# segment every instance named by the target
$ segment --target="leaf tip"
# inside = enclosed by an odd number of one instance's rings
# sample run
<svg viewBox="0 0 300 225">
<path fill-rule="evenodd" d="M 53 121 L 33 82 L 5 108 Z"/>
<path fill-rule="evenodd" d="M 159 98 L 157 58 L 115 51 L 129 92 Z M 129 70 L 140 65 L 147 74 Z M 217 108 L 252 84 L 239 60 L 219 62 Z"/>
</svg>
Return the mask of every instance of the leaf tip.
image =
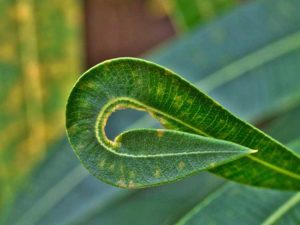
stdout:
<svg viewBox="0 0 300 225">
<path fill-rule="evenodd" d="M 257 153 L 259 151 L 256 149 L 250 149 L 249 153 L 252 154 Z"/>
</svg>

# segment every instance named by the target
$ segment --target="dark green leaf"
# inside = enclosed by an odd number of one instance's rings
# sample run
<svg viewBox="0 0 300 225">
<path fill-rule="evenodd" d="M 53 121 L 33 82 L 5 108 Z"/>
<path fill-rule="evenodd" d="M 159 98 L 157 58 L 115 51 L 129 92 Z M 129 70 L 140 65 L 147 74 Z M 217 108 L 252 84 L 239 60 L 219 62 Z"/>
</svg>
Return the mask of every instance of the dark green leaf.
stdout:
<svg viewBox="0 0 300 225">
<path fill-rule="evenodd" d="M 186 224 L 190 225 L 197 224 L 217 224 L 232 225 L 241 223 L 241 218 L 243 218 L 243 224 L 248 225 L 257 225 L 255 224 L 270 225 L 278 224 L 287 225 L 287 224 L 294 225 L 299 224 L 300 218 L 299 214 L 300 210 L 300 192 L 283 192 L 266 190 L 255 188 L 251 188 L 235 184 L 229 183 L 216 191 L 198 204 L 184 216 L 180 220 L 176 225 L 182 225 Z M 300 144 L 299 140 L 290 145 L 300 154 Z"/>
<path fill-rule="evenodd" d="M 297 212 L 299 212 L 300 204 L 289 199 L 293 199 L 294 193 L 262 189 L 244 186 L 227 182 L 225 186 L 222 180 L 218 180 L 214 177 L 208 176 L 208 174 L 203 173 L 199 175 L 183 181 L 153 189 L 149 189 L 126 197 L 120 201 L 112 203 L 112 205 L 105 208 L 98 208 L 90 209 L 88 214 L 81 214 L 74 220 L 68 224 L 75 225 L 85 223 L 90 225 L 113 224 L 120 224 L 127 225 L 140 224 L 145 221 L 149 225 L 161 224 L 168 225 L 174 224 L 191 211 L 195 205 L 207 205 L 208 209 L 201 213 L 202 219 L 196 220 L 196 224 L 203 223 L 214 222 L 211 224 L 240 224 L 243 217 L 243 224 L 250 225 L 260 224 L 263 219 L 267 218 L 279 209 L 284 208 L 284 204 L 290 202 L 294 203 L 294 207 L 288 207 L 289 210 L 282 215 L 285 219 L 280 224 L 297 224 Z M 284 119 L 280 118 L 274 121 L 275 125 L 285 121 L 294 127 L 295 135 L 299 134 L 296 129 L 300 130 L 300 124 L 292 123 L 294 116 L 299 115 L 298 110 L 292 110 L 286 115 Z M 300 142 L 294 142 L 289 146 L 299 152 Z M 275 136 L 280 139 L 284 136 L 284 132 L 282 132 Z M 285 130 L 285 126 L 282 123 L 281 131 Z M 209 207 L 210 203 L 215 205 L 215 207 Z M 218 197 L 214 203 L 214 196 Z M 99 206 L 102 206 L 101 201 L 99 201 Z M 269 133 L 274 134 L 273 129 Z M 233 201 L 240 204 L 232 204 Z M 222 204 L 223 200 L 227 204 Z M 286 118 L 290 118 L 289 122 Z M 138 209 L 139 213 L 135 213 Z M 155 213 L 155 218 L 152 217 Z"/>
<path fill-rule="evenodd" d="M 176 27 L 184 31 L 189 30 L 196 27 L 205 22 L 217 16 L 221 13 L 238 4 L 238 2 L 234 0 L 169 0 L 169 4 L 170 4 L 169 8 L 171 8 L 171 18 L 174 19 Z"/>
<path fill-rule="evenodd" d="M 139 130 L 129 131 L 120 135 L 113 141 L 107 139 L 104 129 L 108 118 L 112 112 L 121 107 L 141 109 L 154 114 L 161 121 L 165 121 L 179 127 L 184 127 L 194 133 L 207 134 L 208 128 L 203 127 L 197 122 L 197 118 L 203 117 L 203 124 L 211 122 L 211 118 L 217 117 L 213 113 L 222 110 L 220 106 L 209 99 L 192 86 L 171 72 L 155 65 L 142 60 L 124 58 L 105 62 L 88 71 L 76 84 L 70 96 L 67 107 L 67 128 L 70 141 L 83 164 L 98 178 L 116 186 L 130 188 L 135 188 L 151 186 L 174 181 L 205 169 L 210 169 L 257 151 L 234 143 L 184 132 L 168 130 Z M 227 124 L 230 119 L 228 115 L 224 115 L 217 119 L 222 119 L 226 129 Z"/>
<path fill-rule="evenodd" d="M 300 168 L 296 165 L 300 162 L 300 158 L 287 148 L 252 126 L 240 120 L 193 86 L 174 73 L 164 68 L 145 61 L 131 58 L 120 58 L 102 63 L 89 70 L 77 82 L 70 95 L 67 107 L 67 128 L 70 141 L 79 158 L 88 170 L 99 179 L 118 186 L 132 188 L 149 186 L 173 181 L 209 167 L 222 164 L 227 161 L 231 161 L 233 155 L 223 158 L 222 150 L 226 153 L 230 148 L 237 150 L 230 144 L 235 143 L 245 147 L 260 151 L 254 154 L 212 170 L 225 177 L 244 183 L 260 186 L 285 189 L 298 189 L 300 185 Z M 108 140 L 105 133 L 105 126 L 108 117 L 115 109 L 129 107 L 147 111 L 153 114 L 163 125 L 175 127 L 181 130 L 214 138 L 220 140 L 230 141 L 227 148 L 224 141 L 219 147 L 215 147 L 214 139 L 204 138 L 195 142 L 190 139 L 198 137 L 187 133 L 178 133 L 183 139 L 176 137 L 169 146 L 168 142 L 175 134 L 173 130 L 166 133 L 156 132 L 156 140 L 151 130 L 151 140 L 146 141 L 147 135 L 137 138 L 137 142 L 129 141 L 130 145 L 124 148 L 122 134 L 113 141 Z M 187 147 L 190 140 L 192 145 L 199 146 L 199 150 L 194 148 L 186 149 L 180 148 L 172 152 L 174 141 L 178 141 L 178 146 L 182 143 Z M 210 158 L 202 158 L 201 149 L 219 153 Z M 165 137 L 169 140 L 157 142 Z M 152 143 L 160 143 L 154 147 Z M 133 135 L 126 136 L 134 139 Z"/>
</svg>

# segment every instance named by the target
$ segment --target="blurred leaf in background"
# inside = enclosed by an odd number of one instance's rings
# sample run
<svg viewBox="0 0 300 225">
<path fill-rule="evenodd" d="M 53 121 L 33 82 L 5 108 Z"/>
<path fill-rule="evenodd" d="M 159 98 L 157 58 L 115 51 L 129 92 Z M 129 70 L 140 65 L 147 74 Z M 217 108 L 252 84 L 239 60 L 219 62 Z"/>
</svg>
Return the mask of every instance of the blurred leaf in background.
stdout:
<svg viewBox="0 0 300 225">
<path fill-rule="evenodd" d="M 155 0 L 148 0 L 149 8 L 156 12 L 163 14 L 164 13 L 168 14 L 171 18 L 177 31 L 181 32 L 185 32 L 207 22 L 220 15 L 232 8 L 238 5 L 244 1 L 238 0 L 169 0 L 165 1 Z"/>
<path fill-rule="evenodd" d="M 2 0 L 0 4 L 1 21 L 0 26 L 0 41 L 1 45 L 0 54 L 0 212 L 3 205 L 7 206 L 18 186 L 36 163 L 43 157 L 44 153 L 54 141 L 64 133 L 64 109 L 68 93 L 81 69 L 81 22 L 80 1 L 39 0 Z"/>
</svg>

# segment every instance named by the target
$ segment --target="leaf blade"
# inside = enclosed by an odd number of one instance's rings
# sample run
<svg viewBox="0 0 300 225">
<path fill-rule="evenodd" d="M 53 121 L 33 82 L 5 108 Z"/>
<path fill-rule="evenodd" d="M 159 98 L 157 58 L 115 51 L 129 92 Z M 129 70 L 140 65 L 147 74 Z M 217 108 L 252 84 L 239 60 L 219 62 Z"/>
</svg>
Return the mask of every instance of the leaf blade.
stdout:
<svg viewBox="0 0 300 225">
<path fill-rule="evenodd" d="M 192 209 L 187 212 L 178 222 L 178 224 L 196 224 L 206 221 L 204 222 L 231 224 L 240 224 L 240 217 L 244 216 L 243 223 L 248 225 L 257 224 L 298 224 L 298 213 L 300 209 L 300 203 L 299 192 L 286 192 L 245 187 L 229 182 L 217 192 L 223 192 L 214 198 L 205 199 L 201 201 Z M 284 129 L 286 120 L 288 119 L 290 123 L 293 121 L 295 116 L 299 116 L 299 110 L 295 109 L 290 112 L 282 118 L 279 118 L 273 122 L 269 128 L 271 133 L 275 133 L 278 128 L 274 129 L 274 124 L 280 124 L 282 130 Z M 300 154 L 300 149 L 299 134 L 297 139 L 288 144 L 296 153 Z M 297 128 L 300 126 L 294 122 L 293 126 Z M 286 134 L 280 133 L 276 137 L 284 136 Z M 220 207 L 224 210 L 216 210 L 215 207 Z M 234 198 L 235 205 L 231 204 Z M 294 129 L 296 135 L 298 129 L 295 129 Z M 247 215 L 243 213 L 247 211 Z M 213 214 L 215 216 L 209 216 Z"/>
<path fill-rule="evenodd" d="M 103 146 L 114 148 L 117 144 L 107 139 L 104 130 L 108 116 L 119 107 L 131 107 L 152 112 L 160 116 L 163 120 L 172 121 L 188 127 L 194 129 L 195 133 L 212 137 L 217 139 L 229 141 L 253 149 L 260 150 L 255 156 L 247 157 L 210 170 L 224 177 L 243 183 L 267 187 L 289 189 L 297 189 L 300 185 L 299 169 L 295 166 L 300 160 L 298 156 L 281 144 L 252 126 L 234 116 L 213 100 L 171 71 L 146 61 L 130 58 L 120 58 L 102 63 L 87 71 L 76 84 L 70 96 L 67 107 L 67 127 L 69 139 L 75 151 L 84 164 L 96 177 L 110 183 L 125 187 L 130 185 L 127 179 L 127 185 L 124 184 L 124 173 L 121 165 L 120 169 L 123 179 L 112 181 L 113 173 L 108 173 L 104 166 L 97 166 L 99 162 L 105 160 L 108 156 L 103 153 L 96 155 L 103 150 Z M 281 178 L 277 182 L 274 177 Z M 95 146 L 101 146 L 97 151 Z M 280 162 L 274 159 L 282 158 Z M 114 160 L 110 159 L 109 165 Z M 136 165 L 138 169 L 142 165 Z M 244 172 L 245 176 L 240 174 Z"/>
</svg>

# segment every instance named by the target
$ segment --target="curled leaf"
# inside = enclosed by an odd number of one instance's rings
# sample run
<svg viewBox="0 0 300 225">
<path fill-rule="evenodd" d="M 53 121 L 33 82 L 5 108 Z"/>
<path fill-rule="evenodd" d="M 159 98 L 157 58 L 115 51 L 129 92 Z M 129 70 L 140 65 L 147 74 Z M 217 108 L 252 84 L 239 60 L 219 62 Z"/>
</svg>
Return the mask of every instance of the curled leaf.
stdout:
<svg viewBox="0 0 300 225">
<path fill-rule="evenodd" d="M 76 153 L 81 161 L 90 172 L 98 178 L 108 183 L 125 188 L 137 188 L 151 186 L 171 182 L 206 169 L 212 169 L 217 173 L 225 177 L 244 183 L 267 187 L 291 189 L 300 188 L 300 169 L 295 167 L 294 162 L 300 163 L 300 159 L 288 149 L 252 126 L 240 120 L 189 83 L 171 71 L 152 63 L 143 60 L 130 58 L 120 58 L 101 63 L 88 71 L 77 82 L 70 95 L 67 107 L 67 130 L 70 141 Z M 152 129 L 132 130 L 121 134 L 113 141 L 106 138 L 105 127 L 107 120 L 111 113 L 120 108 L 132 108 L 147 111 L 167 127 L 174 130 L 156 130 Z M 252 149 L 260 150 L 256 155 L 249 155 L 257 151 Z M 276 158 L 280 156 L 280 164 Z M 282 179 L 276 180 L 274 176 Z"/>
</svg>

